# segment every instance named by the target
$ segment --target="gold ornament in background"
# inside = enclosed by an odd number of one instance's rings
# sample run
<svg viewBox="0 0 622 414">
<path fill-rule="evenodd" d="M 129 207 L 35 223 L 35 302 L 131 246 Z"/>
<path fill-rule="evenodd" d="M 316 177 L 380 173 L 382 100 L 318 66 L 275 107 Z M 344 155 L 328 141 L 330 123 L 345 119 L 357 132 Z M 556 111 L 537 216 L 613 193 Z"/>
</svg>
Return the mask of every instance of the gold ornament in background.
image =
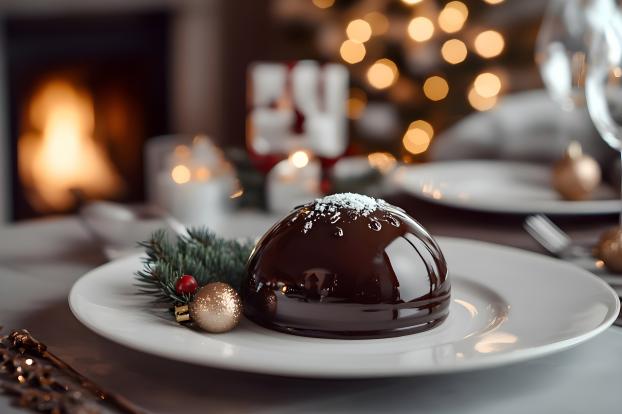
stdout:
<svg viewBox="0 0 622 414">
<path fill-rule="evenodd" d="M 239 323 L 242 313 L 242 305 L 241 300 L 238 294 L 230 285 L 220 282 L 214 282 L 201 287 L 195 294 L 193 299 L 189 305 L 189 311 L 190 317 L 196 325 L 207 332 L 216 333 L 226 332 L 232 329 Z"/>
<path fill-rule="evenodd" d="M 565 199 L 575 201 L 588 199 L 601 182 L 601 170 L 599 164 L 590 156 L 583 154 L 581 146 L 578 142 L 571 142 L 567 149 L 564 157 L 554 165 L 552 178 L 553 186 Z"/>
<path fill-rule="evenodd" d="M 618 226 L 605 232 L 601 237 L 596 249 L 598 257 L 603 261 L 605 265 L 611 272 L 622 273 L 622 228 Z"/>
</svg>

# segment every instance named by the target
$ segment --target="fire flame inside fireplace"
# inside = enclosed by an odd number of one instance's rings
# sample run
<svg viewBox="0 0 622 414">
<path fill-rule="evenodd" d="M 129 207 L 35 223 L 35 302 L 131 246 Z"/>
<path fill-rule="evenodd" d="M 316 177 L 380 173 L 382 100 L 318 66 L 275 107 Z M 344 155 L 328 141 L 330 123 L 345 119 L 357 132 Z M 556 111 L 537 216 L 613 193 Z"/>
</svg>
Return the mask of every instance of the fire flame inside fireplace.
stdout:
<svg viewBox="0 0 622 414">
<path fill-rule="evenodd" d="M 95 122 L 95 115 L 92 96 L 65 80 L 50 80 L 35 92 L 28 108 L 28 118 L 25 123 L 26 127 L 18 142 L 18 160 L 20 177 L 27 190 L 27 196 L 34 209 L 40 212 L 63 211 L 74 207 L 76 200 L 75 191 L 88 198 L 107 198 L 117 196 L 123 189 L 122 180 L 101 146 L 94 138 Z"/>
</svg>

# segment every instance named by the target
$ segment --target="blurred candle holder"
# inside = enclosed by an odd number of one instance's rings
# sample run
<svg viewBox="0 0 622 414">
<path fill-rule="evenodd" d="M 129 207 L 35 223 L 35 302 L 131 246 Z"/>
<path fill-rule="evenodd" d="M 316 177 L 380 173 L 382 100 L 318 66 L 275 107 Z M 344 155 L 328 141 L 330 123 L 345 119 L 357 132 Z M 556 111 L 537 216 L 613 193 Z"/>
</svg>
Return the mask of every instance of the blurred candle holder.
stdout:
<svg viewBox="0 0 622 414">
<path fill-rule="evenodd" d="M 266 188 L 266 193 L 267 205 L 270 211 L 280 213 L 286 213 L 292 210 L 295 206 L 306 203 L 321 196 L 321 165 L 320 161 L 316 159 L 307 151 L 301 150 L 297 150 L 292 152 L 287 159 L 281 161 L 274 166 L 267 175 Z"/>
<path fill-rule="evenodd" d="M 235 198 L 241 195 L 243 191 L 240 187 L 234 168 L 225 158 L 223 152 L 205 135 L 188 136 L 184 135 L 168 135 L 151 139 L 147 144 L 145 150 L 145 160 L 147 197 L 149 202 L 164 209 L 186 225 L 206 225 L 216 232 L 220 229 L 227 215 L 232 211 Z"/>
</svg>

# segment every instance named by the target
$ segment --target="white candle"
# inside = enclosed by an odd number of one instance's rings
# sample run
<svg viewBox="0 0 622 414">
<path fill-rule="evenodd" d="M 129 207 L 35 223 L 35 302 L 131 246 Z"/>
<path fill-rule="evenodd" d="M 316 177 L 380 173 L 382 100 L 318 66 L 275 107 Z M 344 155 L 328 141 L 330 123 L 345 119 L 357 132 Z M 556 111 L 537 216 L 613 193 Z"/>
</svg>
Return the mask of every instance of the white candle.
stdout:
<svg viewBox="0 0 622 414">
<path fill-rule="evenodd" d="M 237 189 L 237 182 L 234 169 L 225 159 L 222 151 L 211 142 L 207 136 L 185 137 L 168 136 L 160 138 L 152 144 L 148 144 L 146 153 L 148 164 L 149 198 L 151 202 L 166 210 L 183 223 L 190 226 L 206 225 L 214 231 L 219 231 L 233 206 L 231 196 Z"/>
<path fill-rule="evenodd" d="M 201 181 L 191 179 L 185 182 L 176 182 L 170 172 L 163 171 L 158 174 L 156 189 L 156 203 L 186 225 L 193 226 L 205 225 L 217 232 L 221 230 L 223 221 L 230 212 L 233 203 L 229 196 L 234 192 L 235 181 L 229 176 L 221 176 Z"/>
<path fill-rule="evenodd" d="M 266 192 L 268 208 L 271 212 L 285 213 L 289 212 L 295 206 L 306 203 L 321 196 L 320 188 L 321 168 L 319 161 L 315 160 L 309 160 L 308 154 L 303 151 L 296 151 L 287 159 L 280 162 L 269 172 L 267 177 Z"/>
</svg>

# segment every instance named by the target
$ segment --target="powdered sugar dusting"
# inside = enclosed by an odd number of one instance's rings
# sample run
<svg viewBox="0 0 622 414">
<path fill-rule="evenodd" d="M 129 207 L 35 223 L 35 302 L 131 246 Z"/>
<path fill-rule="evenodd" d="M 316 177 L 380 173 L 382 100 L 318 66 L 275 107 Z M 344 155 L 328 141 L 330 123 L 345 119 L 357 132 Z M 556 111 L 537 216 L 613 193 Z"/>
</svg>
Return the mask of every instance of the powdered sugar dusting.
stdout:
<svg viewBox="0 0 622 414">
<path fill-rule="evenodd" d="M 303 228 L 304 233 L 308 232 L 312 227 L 312 221 L 306 221 Z"/>
<path fill-rule="evenodd" d="M 313 223 L 323 218 L 334 224 L 345 218 L 340 210 L 347 212 L 345 219 L 356 220 L 362 217 L 368 218 L 370 214 L 382 207 L 388 205 L 383 199 L 375 199 L 371 197 L 354 193 L 339 193 L 316 199 L 314 202 L 305 205 L 304 216 L 304 223 L 302 231 L 306 234 L 313 228 Z M 380 223 L 374 219 L 370 228 L 378 232 L 381 227 Z M 339 237 L 343 236 L 343 230 L 337 226 L 335 236 Z M 293 222 L 299 216 L 297 215 L 290 221 Z"/>
<path fill-rule="evenodd" d="M 337 207 L 350 209 L 355 214 L 367 216 L 374 211 L 381 205 L 385 203 L 381 198 L 377 200 L 371 197 L 354 193 L 338 193 L 321 198 L 315 199 L 315 210 L 322 212 L 328 208 L 333 207 Z"/>
</svg>

